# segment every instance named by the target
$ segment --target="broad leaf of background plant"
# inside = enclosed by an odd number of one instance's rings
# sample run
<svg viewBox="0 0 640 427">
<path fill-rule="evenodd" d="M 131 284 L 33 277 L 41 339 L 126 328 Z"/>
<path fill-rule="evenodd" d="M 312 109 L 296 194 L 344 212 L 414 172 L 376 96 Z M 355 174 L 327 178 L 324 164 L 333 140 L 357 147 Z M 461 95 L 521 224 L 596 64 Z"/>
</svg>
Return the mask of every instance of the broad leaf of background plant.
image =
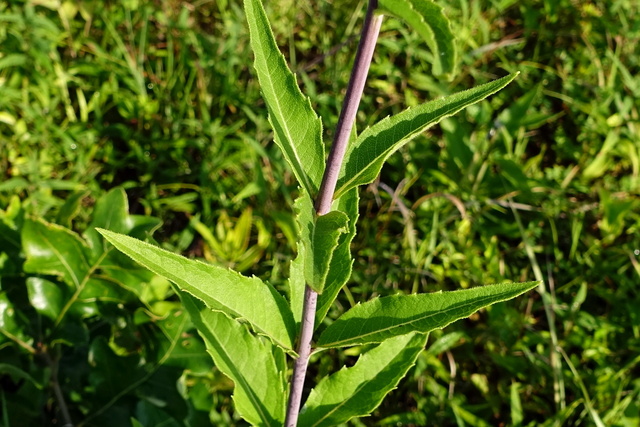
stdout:
<svg viewBox="0 0 640 427">
<path fill-rule="evenodd" d="M 208 309 L 196 298 L 185 292 L 179 291 L 181 299 L 199 333 L 205 341 L 207 348 L 216 366 L 235 383 L 234 396 L 235 408 L 242 417 L 253 425 L 270 426 L 280 426 L 284 424 L 286 397 L 286 383 L 285 379 L 286 361 L 283 351 L 269 342 L 250 333 L 246 326 L 229 318 L 225 314 Z"/>
<path fill-rule="evenodd" d="M 5 210 L 0 209 L 0 248 L 2 248 L 0 252 L 0 260 L 3 254 L 9 258 L 0 263 L 0 276 L 11 276 L 21 274 L 22 270 L 22 244 L 20 235 L 20 231 L 24 217 L 24 211 L 17 195 L 11 196 L 11 198 Z"/>
<path fill-rule="evenodd" d="M 155 276 L 147 270 L 134 265 L 130 258 L 117 251 L 111 250 L 109 245 L 95 229 L 101 228 L 139 238 L 144 238 L 151 234 L 161 223 L 158 218 L 147 216 L 129 215 L 129 207 L 126 193 L 122 187 L 116 187 L 99 198 L 96 202 L 91 222 L 83 234 L 91 249 L 91 259 L 94 266 L 99 266 L 103 277 L 112 282 L 110 288 L 114 283 L 140 297 L 144 291 L 148 289 L 149 281 Z"/>
<path fill-rule="evenodd" d="M 176 351 L 189 339 L 185 337 L 185 328 L 190 319 L 181 311 L 172 314 L 170 322 L 175 322 L 170 328 L 163 328 L 164 338 L 159 340 L 160 347 L 155 348 L 154 351 L 146 354 L 145 363 L 141 363 L 140 353 L 133 352 L 125 356 L 115 351 L 116 342 L 108 342 L 103 335 L 92 341 L 89 358 L 97 369 L 92 369 L 89 375 L 89 382 L 93 386 L 96 399 L 91 402 L 92 406 L 84 422 L 89 425 L 112 425 L 114 414 L 118 415 L 122 409 L 128 405 L 127 398 L 134 395 L 146 401 L 154 402 L 153 408 L 163 407 L 161 412 L 151 411 L 162 416 L 161 421 L 148 419 L 157 417 L 146 410 L 140 411 L 140 407 L 136 407 L 136 414 L 148 421 L 145 425 L 183 425 L 175 422 L 175 419 L 184 419 L 188 410 L 177 389 L 169 384 L 176 384 L 181 374 L 181 370 L 164 364 L 173 357 L 186 356 Z M 162 356 L 157 359 L 152 356 L 156 350 Z M 117 425 L 127 424 L 120 420 Z M 148 335 L 147 339 L 155 339 Z"/>
<path fill-rule="evenodd" d="M 88 245 L 74 232 L 61 226 L 34 219 L 26 219 L 22 232 L 23 249 L 27 259 L 24 265 L 25 272 L 55 275 L 63 278 L 65 282 L 77 289 L 85 279 L 90 269 L 88 257 Z"/>
<path fill-rule="evenodd" d="M 322 293 L 325 285 L 334 251 L 338 244 L 340 236 L 346 231 L 349 220 L 345 213 L 338 211 L 332 211 L 324 215 L 315 218 L 311 232 L 310 241 L 302 242 L 307 246 L 306 250 L 307 258 L 305 261 L 305 276 L 307 283 L 314 291 L 320 294 Z"/>
<path fill-rule="evenodd" d="M 55 323 L 59 324 L 68 312 L 84 317 L 95 315 L 100 311 L 97 305 L 99 300 L 123 303 L 134 301 L 153 274 L 140 268 L 131 269 L 123 268 L 123 264 L 132 263 L 129 259 L 116 251 L 104 252 L 102 240 L 92 227 L 85 232 L 89 244 L 74 232 L 64 227 L 37 219 L 27 218 L 24 223 L 21 234 L 26 261 L 24 267 L 25 272 L 58 276 L 66 284 L 30 279 L 27 286 L 30 300 L 34 307 L 43 314 L 49 317 L 52 313 L 57 312 Z M 154 218 L 143 219 L 128 215 L 126 195 L 121 188 L 116 188 L 97 200 L 93 224 L 115 227 L 121 230 L 144 234 L 157 226 L 158 220 Z M 100 277 L 96 272 L 99 266 L 104 274 Z M 64 304 L 59 305 L 62 297 Z"/>
<path fill-rule="evenodd" d="M 188 369 L 190 374 L 197 375 L 207 375 L 215 365 L 206 351 L 205 343 L 200 339 L 188 313 L 184 309 L 184 305 L 179 301 L 175 301 L 175 311 L 170 311 L 166 317 L 160 320 L 154 319 L 151 321 L 159 328 L 166 339 L 158 341 L 156 353 L 164 355 L 161 360 L 163 366 L 177 367 L 181 369 Z M 144 313 L 138 313 L 138 319 L 145 319 Z M 175 285 L 169 283 L 169 287 L 172 288 L 172 293 L 176 289 Z"/>
<path fill-rule="evenodd" d="M 97 200 L 93 213 L 92 220 L 84 235 L 91 248 L 94 259 L 104 253 L 108 244 L 94 228 L 104 228 L 115 232 L 128 234 L 129 229 L 126 225 L 128 214 L 128 202 L 125 191 L 120 187 L 117 187 L 104 195 Z"/>
<path fill-rule="evenodd" d="M 80 213 L 82 209 L 82 203 L 83 199 L 89 195 L 91 191 L 85 190 L 71 194 L 67 197 L 65 203 L 61 206 L 55 222 L 66 227 L 71 228 L 71 223 L 72 219 L 76 217 Z"/>
<path fill-rule="evenodd" d="M 129 208 L 127 196 L 122 187 L 116 187 L 108 192 L 97 200 L 93 213 L 92 221 L 87 229 L 84 233 L 85 238 L 90 245 L 94 256 L 99 256 L 105 251 L 107 243 L 101 237 L 94 228 L 103 228 L 112 231 L 129 235 L 133 237 L 142 238 L 146 237 L 147 233 L 151 233 L 160 226 L 161 222 L 159 219 L 148 216 L 129 215 Z"/>
<path fill-rule="evenodd" d="M 320 325 L 325 316 L 339 292 L 349 279 L 351 275 L 353 261 L 350 250 L 351 243 L 356 233 L 356 227 L 358 216 L 359 200 L 358 189 L 354 188 L 349 191 L 340 198 L 334 202 L 334 209 L 344 212 L 348 216 L 349 220 L 348 229 L 347 233 L 341 234 L 338 245 L 333 254 L 323 292 L 318 297 L 316 312 L 316 319 L 315 323 L 316 327 Z"/>
<path fill-rule="evenodd" d="M 54 320 L 59 316 L 65 303 L 67 296 L 58 284 L 40 277 L 29 277 L 26 281 L 28 295 L 30 303 L 36 310 L 39 313 Z"/>
<path fill-rule="evenodd" d="M 116 396 L 121 396 L 131 390 L 131 385 L 144 380 L 147 373 L 145 364 L 141 363 L 140 356 L 136 354 L 122 356 L 115 354 L 108 341 L 105 337 L 99 337 L 91 343 L 90 354 L 90 359 L 95 366 L 99 366 L 101 369 L 93 369 L 89 377 L 89 383 L 95 389 L 95 393 L 101 402 L 108 402 Z"/>
<path fill-rule="evenodd" d="M 457 61 L 457 54 L 454 36 L 451 30 L 450 23 L 444 14 L 442 7 L 429 0 L 379 0 L 379 6 L 383 12 L 387 12 L 407 22 L 426 42 L 433 54 L 433 75 L 454 75 Z"/>
<path fill-rule="evenodd" d="M 378 175 L 385 161 L 397 150 L 416 136 L 441 120 L 458 112 L 464 108 L 480 101 L 504 87 L 516 77 L 518 72 L 489 83 L 461 92 L 408 109 L 394 116 L 385 118 L 371 127 L 364 130 L 347 150 L 344 163 L 338 180 L 335 198 L 339 197 L 351 188 L 372 182 Z"/>
<path fill-rule="evenodd" d="M 277 344 L 288 350 L 292 350 L 295 323 L 286 301 L 276 290 L 256 277 L 246 277 L 234 271 L 183 257 L 133 238 L 101 229 L 97 230 L 119 250 L 150 270 L 177 284 L 180 288 L 203 301 L 209 308 L 223 312 L 235 319 L 243 319 L 250 323 L 256 331 L 269 337 Z"/>
<path fill-rule="evenodd" d="M 525 282 L 488 285 L 458 291 L 422 294 L 398 295 L 374 299 L 363 304 L 358 304 L 339 318 L 322 333 L 317 342 L 318 347 L 338 347 L 380 342 L 394 336 L 403 335 L 414 331 L 423 333 L 442 328 L 457 320 L 467 317 L 483 307 L 513 298 L 537 286 L 540 282 Z"/>
<path fill-rule="evenodd" d="M 269 113 L 269 119 L 275 134 L 275 142 L 283 152 L 299 183 L 312 197 L 316 195 L 323 175 L 325 164 L 324 146 L 322 142 L 322 124 L 312 108 L 309 99 L 302 94 L 276 43 L 264 10 L 260 0 L 245 0 L 245 9 L 250 32 L 251 45 L 255 58 L 254 64 Z"/>
<path fill-rule="evenodd" d="M 344 367 L 336 373 L 322 379 L 320 383 L 313 389 L 301 412 L 298 426 L 332 426 L 347 422 L 351 418 L 369 415 L 378 406 L 388 392 L 394 389 L 410 368 L 426 344 L 428 334 L 411 333 L 383 341 L 380 345 L 361 356 L 353 367 L 348 368 Z"/>
<path fill-rule="evenodd" d="M 5 341 L 18 340 L 25 342 L 32 342 L 33 340 L 23 330 L 21 323 L 15 314 L 16 314 L 16 310 L 13 305 L 6 292 L 0 290 L 0 346 L 4 346 Z"/>
</svg>

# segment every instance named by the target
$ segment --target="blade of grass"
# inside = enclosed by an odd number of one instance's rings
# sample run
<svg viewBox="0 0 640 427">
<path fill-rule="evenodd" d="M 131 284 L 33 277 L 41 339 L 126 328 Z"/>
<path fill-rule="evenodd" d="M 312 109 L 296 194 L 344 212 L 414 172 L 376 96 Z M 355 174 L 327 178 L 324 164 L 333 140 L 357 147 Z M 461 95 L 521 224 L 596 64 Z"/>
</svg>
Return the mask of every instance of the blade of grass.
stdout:
<svg viewBox="0 0 640 427">
<path fill-rule="evenodd" d="M 532 246 L 528 240 L 519 214 L 513 205 L 513 199 L 509 197 L 508 202 L 518 226 L 524 244 L 526 253 L 530 261 L 536 280 L 541 283 L 536 289 L 542 298 L 546 317 L 549 327 L 549 332 L 551 341 L 550 362 L 552 369 L 554 381 L 554 401 L 559 410 L 564 410 L 566 407 L 566 397 L 565 386 L 561 363 L 558 354 L 559 348 L 557 334 L 555 324 L 555 313 L 553 309 L 555 306 L 555 294 L 547 292 L 543 275 L 534 253 Z"/>
</svg>

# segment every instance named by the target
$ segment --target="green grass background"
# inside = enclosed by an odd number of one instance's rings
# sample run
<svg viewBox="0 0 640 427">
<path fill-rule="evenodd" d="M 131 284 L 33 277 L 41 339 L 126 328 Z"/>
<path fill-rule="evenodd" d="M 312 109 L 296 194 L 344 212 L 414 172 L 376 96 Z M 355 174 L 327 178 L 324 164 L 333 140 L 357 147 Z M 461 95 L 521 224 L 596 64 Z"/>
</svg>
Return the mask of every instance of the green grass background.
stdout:
<svg viewBox="0 0 640 427">
<path fill-rule="evenodd" d="M 361 190 L 361 217 L 352 251 L 355 258 L 353 278 L 329 315 L 334 318 L 355 303 L 377 295 L 457 289 L 509 280 L 544 280 L 544 290 L 487 309 L 430 336 L 430 344 L 408 376 L 371 417 L 349 425 L 519 426 L 524 425 L 637 426 L 640 422 L 640 49 L 640 5 L 634 0 L 592 1 L 548 0 L 439 1 L 452 23 L 460 54 L 458 72 L 450 82 L 431 77 L 428 47 L 400 21 L 386 18 L 356 125 L 361 129 L 404 108 L 520 70 L 519 79 L 493 97 L 443 122 L 393 156 L 377 182 Z M 295 245 L 292 201 L 297 193 L 296 182 L 275 146 L 253 69 L 242 5 L 238 0 L 191 1 L 8 1 L 0 3 L 0 209 L 8 210 L 14 195 L 27 213 L 81 232 L 88 226 L 95 201 L 116 185 L 126 188 L 131 213 L 156 216 L 164 222 L 154 238 L 166 248 L 260 276 L 283 290 Z M 303 90 L 323 119 L 326 141 L 331 139 L 348 79 L 366 1 L 273 0 L 265 3 L 277 40 Z M 196 377 L 183 372 L 180 397 L 191 415 L 180 417 L 137 390 L 122 398 L 142 425 L 154 425 L 155 408 L 163 408 L 172 425 L 243 425 L 232 410 L 230 383 L 214 370 Z M 12 340 L 0 341 L 3 425 L 17 425 L 10 408 L 19 406 L 32 425 L 54 425 L 58 411 L 49 390 L 39 391 L 40 402 L 29 404 L 10 366 L 43 371 Z M 92 415 L 90 384 L 74 380 L 62 385 L 77 423 Z M 140 332 L 122 325 L 115 305 L 112 318 L 90 320 L 115 351 L 136 352 L 116 337 Z M 354 361 L 358 350 L 327 352 L 316 357 L 310 374 L 317 379 Z M 83 207 L 72 215 L 64 214 L 65 201 L 77 196 Z M 0 293 L 13 276 L 5 264 L 0 271 Z M 114 417 L 126 407 L 117 400 L 103 409 Z M 98 416 L 85 425 L 102 425 Z"/>
</svg>

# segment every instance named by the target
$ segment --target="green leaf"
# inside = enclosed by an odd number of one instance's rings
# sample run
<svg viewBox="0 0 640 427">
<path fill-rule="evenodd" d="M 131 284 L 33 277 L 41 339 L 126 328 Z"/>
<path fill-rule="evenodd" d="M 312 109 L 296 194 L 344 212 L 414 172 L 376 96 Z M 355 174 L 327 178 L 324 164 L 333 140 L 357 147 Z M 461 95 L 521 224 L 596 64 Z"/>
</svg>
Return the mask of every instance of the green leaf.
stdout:
<svg viewBox="0 0 640 427">
<path fill-rule="evenodd" d="M 146 366 L 141 361 L 139 355 L 121 356 L 114 353 L 105 337 L 100 336 L 92 341 L 89 353 L 89 363 L 95 367 L 99 367 L 99 369 L 92 369 L 89 376 L 89 382 L 99 400 L 97 401 L 108 402 L 116 396 L 121 396 L 129 391 L 131 384 L 135 383 L 144 379 L 146 375 Z"/>
<path fill-rule="evenodd" d="M 0 70 L 11 67 L 17 67 L 26 65 L 29 59 L 28 55 L 26 55 L 15 53 L 8 54 L 0 59 Z"/>
<path fill-rule="evenodd" d="M 150 270 L 173 282 L 183 290 L 200 299 L 211 309 L 221 311 L 235 319 L 243 319 L 250 323 L 256 331 L 269 337 L 277 344 L 288 350 L 292 351 L 295 322 L 284 298 L 273 288 L 256 277 L 249 278 L 233 271 L 180 256 L 136 239 L 101 229 L 97 230 L 119 250 Z"/>
<path fill-rule="evenodd" d="M 341 233 L 338 238 L 337 245 L 332 253 L 324 281 L 324 288 L 318 298 L 318 303 L 316 313 L 316 327 L 320 324 L 338 293 L 350 277 L 353 261 L 350 254 L 350 244 L 356 232 L 356 225 L 358 214 L 358 193 L 356 188 L 332 204 L 332 210 L 344 212 L 348 220 L 346 233 Z M 294 208 L 296 212 L 296 221 L 299 229 L 298 256 L 291 262 L 289 279 L 290 299 L 291 306 L 296 322 L 300 322 L 303 304 L 305 286 L 307 282 L 305 275 L 305 265 L 308 265 L 313 258 L 309 253 L 309 243 L 303 243 L 310 241 L 314 227 L 313 222 L 315 213 L 312 202 L 309 196 L 302 193 L 295 203 Z"/>
<path fill-rule="evenodd" d="M 263 7 L 260 0 L 244 0 L 245 8 L 250 32 L 251 46 L 255 56 L 254 64 L 269 113 L 269 120 L 274 130 L 276 143 L 282 151 L 301 186 L 314 198 L 320 185 L 325 165 L 324 146 L 322 140 L 322 124 L 312 108 L 309 99 L 302 94 L 296 82 L 295 77 L 288 68 L 284 57 L 278 49 Z"/>
<path fill-rule="evenodd" d="M 18 382 L 14 380 L 26 380 L 30 382 L 38 389 L 42 390 L 44 387 L 44 385 L 40 383 L 28 373 L 14 365 L 6 363 L 0 363 L 0 375 L 2 376 L 6 375 L 9 376 L 16 382 Z"/>
<path fill-rule="evenodd" d="M 96 267 L 100 267 L 100 278 L 103 280 L 97 280 L 93 278 L 87 281 L 87 288 L 104 289 L 101 291 L 97 290 L 93 291 L 82 292 L 81 297 L 89 296 L 92 292 L 93 294 L 103 292 L 109 288 L 121 289 L 129 292 L 142 300 L 145 291 L 150 289 L 152 280 L 157 276 L 147 269 L 141 268 L 128 257 L 117 251 L 108 251 L 104 257 Z"/>
<path fill-rule="evenodd" d="M 537 286 L 540 282 L 525 282 L 523 283 L 509 283 L 490 285 L 455 291 L 424 294 L 398 295 L 374 299 L 363 304 L 358 304 L 339 318 L 322 333 L 318 341 L 318 347 L 339 347 L 380 342 L 395 336 L 402 335 L 415 331 L 423 333 L 442 328 L 457 320 L 468 317 L 476 311 L 492 304 L 513 298 Z"/>
<path fill-rule="evenodd" d="M 309 194 L 302 191 L 294 203 L 294 210 L 296 213 L 296 224 L 298 228 L 297 257 L 290 263 L 290 271 L 288 283 L 289 287 L 289 296 L 291 309 L 297 325 L 301 321 L 306 283 L 305 274 L 305 261 L 308 257 L 307 250 L 307 246 L 302 242 L 311 240 L 311 233 L 313 229 L 313 223 L 315 212 L 312 199 Z"/>
<path fill-rule="evenodd" d="M 126 193 L 122 187 L 116 187 L 98 199 L 93 214 L 93 218 L 84 235 L 92 249 L 94 258 L 100 256 L 106 249 L 106 243 L 97 232 L 94 228 L 102 228 L 136 237 L 144 238 L 147 232 L 151 232 L 160 225 L 159 219 L 151 217 L 145 217 L 129 215 L 129 207 Z"/>
<path fill-rule="evenodd" d="M 344 367 L 333 375 L 323 378 L 319 384 L 312 390 L 306 403 L 300 414 L 299 426 L 332 426 L 347 422 L 351 418 L 369 415 L 381 402 L 386 394 L 395 388 L 398 383 L 414 364 L 416 359 L 426 344 L 428 334 L 421 334 L 411 333 L 386 340 L 375 348 L 362 355 L 354 366 L 349 368 Z"/>
<path fill-rule="evenodd" d="M 60 344 L 64 344 L 70 347 L 83 348 L 89 344 L 89 339 L 90 333 L 86 324 L 75 319 L 71 321 L 63 322 L 57 326 L 49 337 L 49 345 Z"/>
<path fill-rule="evenodd" d="M 4 342 L 12 339 L 18 342 L 32 342 L 33 340 L 23 329 L 15 308 L 12 302 L 5 291 L 0 291 L 0 347 L 3 347 Z"/>
<path fill-rule="evenodd" d="M 67 197 L 66 201 L 61 207 L 57 216 L 57 221 L 58 223 L 67 227 L 71 227 L 71 222 L 80 212 L 82 208 L 81 204 L 82 200 L 91 193 L 88 191 L 83 191 L 74 193 Z"/>
<path fill-rule="evenodd" d="M 65 293 L 58 284 L 39 277 L 29 277 L 26 281 L 28 295 L 31 305 L 41 314 L 53 320 L 57 318 L 61 311 L 65 303 Z"/>
<path fill-rule="evenodd" d="M 349 146 L 339 177 L 335 194 L 336 199 L 352 188 L 372 182 L 378 175 L 385 161 L 397 150 L 418 135 L 444 118 L 453 115 L 468 106 L 478 102 L 501 89 L 514 79 L 519 73 L 515 73 L 486 84 L 436 100 L 426 103 L 393 116 L 385 118 L 360 134 L 354 143 Z"/>
<path fill-rule="evenodd" d="M 383 12 L 387 12 L 407 22 L 426 42 L 433 54 L 432 69 L 434 75 L 441 75 L 446 74 L 451 77 L 454 73 L 457 61 L 457 52 L 455 46 L 455 40 L 449 21 L 443 13 L 443 8 L 430 0 L 380 0 L 379 5 Z"/>
<path fill-rule="evenodd" d="M 460 404 L 453 399 L 450 404 L 456 420 L 458 425 L 468 425 L 465 423 L 469 423 L 469 425 L 476 427 L 491 427 L 491 424 L 459 405 Z"/>
<path fill-rule="evenodd" d="M 128 203 L 125 191 L 122 187 L 118 187 L 103 195 L 97 202 L 93 214 L 93 218 L 90 225 L 91 227 L 108 229 L 115 232 L 126 232 L 132 228 L 128 223 Z"/>
<path fill-rule="evenodd" d="M 145 426 L 168 427 L 185 427 L 185 420 L 191 411 L 182 393 L 185 388 L 178 384 L 185 380 L 182 377 L 184 371 L 163 365 L 154 370 L 153 374 L 135 389 L 136 395 L 140 399 L 136 405 L 136 416 Z"/>
<path fill-rule="evenodd" d="M 146 395 L 141 396 L 141 400 L 137 403 L 135 412 L 137 418 L 136 422 L 141 426 L 181 427 L 185 425 L 169 415 L 166 410 L 167 404 L 171 404 L 175 406 L 179 404 L 186 405 L 181 395 L 177 394 L 175 398 L 167 401 L 158 399 L 155 395 L 148 396 Z M 168 382 L 162 382 L 158 381 L 158 387 L 152 390 L 165 390 L 166 385 L 171 383 L 169 378 L 162 378 Z"/>
<path fill-rule="evenodd" d="M 23 225 L 24 213 L 20 200 L 17 195 L 13 195 L 8 201 L 8 205 L 5 210 L 0 209 L 0 277 L 21 276 L 23 269 L 24 255 L 22 245 L 20 231 Z"/>
<path fill-rule="evenodd" d="M 532 110 L 538 102 L 537 100 L 540 96 L 542 89 L 542 84 L 539 84 L 522 96 L 517 99 L 512 100 L 509 106 L 503 109 L 498 116 L 498 120 L 511 135 L 516 135 L 519 128 L 527 126 L 527 121 L 531 118 L 533 110 Z"/>
<path fill-rule="evenodd" d="M 211 357 L 207 354 L 205 344 L 198 335 L 187 312 L 183 309 L 184 305 L 179 302 L 176 302 L 179 308 L 160 320 L 152 320 L 154 324 L 160 328 L 165 337 L 179 337 L 176 340 L 168 339 L 159 340 L 157 350 L 158 354 L 164 354 L 163 359 L 163 366 L 179 367 L 183 370 L 189 370 L 190 373 L 197 376 L 201 375 L 204 376 L 211 372 L 213 365 Z M 140 310 L 139 316 L 146 316 L 145 310 Z"/>
<path fill-rule="evenodd" d="M 330 264 L 334 251 L 338 244 L 340 236 L 346 231 L 349 220 L 347 216 L 343 212 L 337 211 L 332 211 L 324 215 L 316 217 L 315 223 L 311 232 L 311 240 L 303 243 L 307 245 L 305 267 L 305 278 L 310 287 L 316 292 L 322 294 L 329 271 Z"/>
<path fill-rule="evenodd" d="M 82 284 L 90 269 L 88 258 L 88 248 L 85 243 L 77 234 L 59 225 L 47 223 L 41 220 L 27 219 L 22 230 L 23 249 L 27 259 L 24 265 L 24 270 L 29 273 L 51 274 L 61 277 L 70 285 L 77 289 Z"/>
<path fill-rule="evenodd" d="M 351 243 L 356 233 L 356 225 L 358 217 L 359 199 L 357 187 L 349 191 L 340 198 L 334 202 L 334 209 L 338 210 L 345 213 L 349 219 L 348 229 L 347 233 L 341 234 L 340 239 L 332 257 L 323 293 L 318 296 L 315 325 L 319 326 L 326 315 L 337 295 L 342 288 L 347 282 L 351 276 L 353 261 L 350 250 Z"/>
<path fill-rule="evenodd" d="M 286 361 L 284 353 L 278 348 L 273 346 L 267 341 L 250 333 L 246 326 L 230 319 L 222 313 L 207 309 L 199 300 L 184 292 L 179 292 L 183 303 L 199 333 L 203 338 L 216 366 L 235 383 L 234 396 L 235 408 L 242 417 L 253 425 L 270 426 L 280 426 L 284 424 L 286 397 L 286 384 L 284 376 L 286 369 Z"/>
</svg>

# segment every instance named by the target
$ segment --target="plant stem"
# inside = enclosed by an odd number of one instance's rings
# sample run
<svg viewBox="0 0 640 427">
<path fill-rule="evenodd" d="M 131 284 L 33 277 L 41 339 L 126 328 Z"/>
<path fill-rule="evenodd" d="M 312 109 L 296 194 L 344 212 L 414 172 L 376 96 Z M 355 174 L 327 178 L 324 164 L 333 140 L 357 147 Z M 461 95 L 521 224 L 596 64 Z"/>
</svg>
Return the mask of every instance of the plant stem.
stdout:
<svg viewBox="0 0 640 427">
<path fill-rule="evenodd" d="M 374 13 L 378 5 L 378 0 L 369 0 L 364 24 L 343 106 L 320 189 L 315 205 L 315 209 L 318 216 L 326 214 L 330 211 L 336 184 L 361 99 L 383 17 Z M 311 350 L 311 343 L 314 327 L 316 307 L 318 294 L 306 285 L 299 343 L 297 351 L 299 356 L 295 361 L 294 366 L 285 425 L 289 427 L 295 427 L 297 423 L 305 378 Z"/>
<path fill-rule="evenodd" d="M 294 365 L 293 374 L 291 380 L 290 392 L 285 426 L 290 427 L 295 427 L 297 424 L 306 372 L 311 351 L 311 342 L 314 328 L 315 314 L 317 302 L 317 293 L 307 286 L 305 288 L 305 294 L 298 349 L 297 350 L 299 357 L 295 360 Z"/>
<path fill-rule="evenodd" d="M 67 405 L 59 382 L 58 375 L 59 367 L 58 358 L 53 359 L 49 353 L 50 349 L 44 349 L 41 355 L 50 368 L 51 369 L 50 380 L 50 385 L 53 390 L 61 415 L 63 423 L 62 427 L 73 427 L 73 425 Z"/>
<path fill-rule="evenodd" d="M 330 211 L 334 193 L 339 174 L 352 130 L 364 88 L 383 17 L 381 14 L 375 15 L 374 12 L 378 5 L 378 0 L 370 0 L 361 37 L 358 48 L 354 65 L 348 86 L 342 110 L 339 119 L 334 140 L 331 149 L 316 203 L 316 209 L 317 215 L 324 215 Z"/>
</svg>

